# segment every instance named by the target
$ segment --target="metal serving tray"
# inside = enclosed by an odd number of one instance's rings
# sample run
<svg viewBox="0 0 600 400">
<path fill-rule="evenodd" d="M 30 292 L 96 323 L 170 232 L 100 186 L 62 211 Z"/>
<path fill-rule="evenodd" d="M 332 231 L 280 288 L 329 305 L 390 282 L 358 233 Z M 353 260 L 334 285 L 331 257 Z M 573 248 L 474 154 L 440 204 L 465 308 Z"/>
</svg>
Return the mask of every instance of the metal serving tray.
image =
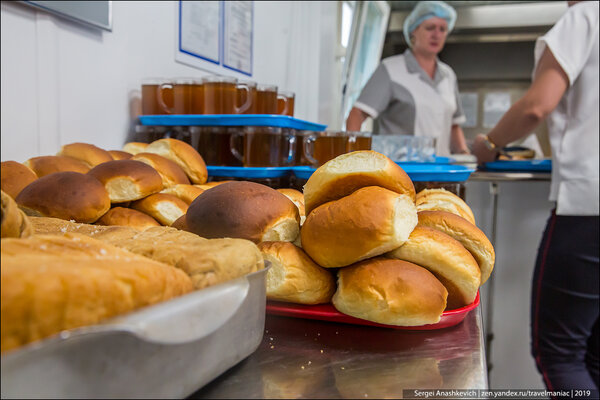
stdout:
<svg viewBox="0 0 600 400">
<path fill-rule="evenodd" d="M 255 351 L 261 342 L 264 330 L 266 296 L 265 279 L 267 268 L 237 279 L 198 291 L 109 320 L 102 324 L 62 332 L 52 337 L 7 353 L 1 357 L 1 398 L 183 398 L 200 388 Z"/>
</svg>

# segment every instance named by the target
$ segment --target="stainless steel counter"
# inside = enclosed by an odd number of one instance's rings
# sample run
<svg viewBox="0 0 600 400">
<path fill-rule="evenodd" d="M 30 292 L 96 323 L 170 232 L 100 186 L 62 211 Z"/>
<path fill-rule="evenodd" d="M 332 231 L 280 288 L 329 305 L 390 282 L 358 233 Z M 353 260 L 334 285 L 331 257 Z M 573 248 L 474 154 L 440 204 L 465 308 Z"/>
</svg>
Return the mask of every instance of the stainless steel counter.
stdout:
<svg viewBox="0 0 600 400">
<path fill-rule="evenodd" d="M 194 394 L 189 398 L 402 398 L 402 389 L 484 389 L 488 387 L 482 325 L 481 306 L 468 313 L 463 322 L 456 326 L 434 331 L 407 331 L 327 322 L 267 315 L 263 341 L 255 353 Z"/>
</svg>

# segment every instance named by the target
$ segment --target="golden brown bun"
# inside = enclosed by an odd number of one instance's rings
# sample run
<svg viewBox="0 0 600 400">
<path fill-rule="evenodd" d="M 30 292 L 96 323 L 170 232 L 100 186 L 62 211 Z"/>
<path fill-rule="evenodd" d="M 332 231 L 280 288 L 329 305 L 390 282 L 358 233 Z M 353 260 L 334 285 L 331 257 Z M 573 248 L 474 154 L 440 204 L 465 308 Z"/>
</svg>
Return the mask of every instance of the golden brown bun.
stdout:
<svg viewBox="0 0 600 400">
<path fill-rule="evenodd" d="M 95 166 L 108 161 L 112 161 L 113 159 L 109 152 L 91 144 L 85 143 L 73 143 L 62 146 L 61 149 L 56 155 L 68 156 L 83 161 L 89 168 L 93 168 Z"/>
<path fill-rule="evenodd" d="M 39 177 L 28 166 L 14 161 L 5 161 L 1 163 L 0 169 L 1 183 L 1 190 L 14 199 L 15 199 L 22 189 Z"/>
<path fill-rule="evenodd" d="M 317 169 L 311 176 L 304 187 L 305 206 L 307 215 L 318 206 L 332 200 L 336 200 L 348 195 L 361 188 L 369 186 L 379 186 L 401 194 L 407 194 L 414 202 L 415 196 L 415 191 L 413 183 L 403 169 L 386 156 L 373 151 L 357 151 L 341 155 L 329 161 Z"/>
<path fill-rule="evenodd" d="M 189 205 L 194 200 L 201 194 L 205 191 L 204 190 L 195 185 L 182 184 L 178 184 L 164 189 L 159 193 L 171 194 L 179 198 Z"/>
<path fill-rule="evenodd" d="M 407 196 L 376 186 L 370 186 L 356 191 L 352 194 L 341 199 L 323 204 L 309 214 L 301 230 L 301 239 L 302 247 L 310 257 L 320 265 L 327 268 L 342 267 L 372 257 L 383 254 L 396 248 L 406 241 L 417 223 L 417 212 L 412 199 Z"/>
<path fill-rule="evenodd" d="M 299 215 L 297 207 L 286 196 L 267 186 L 252 182 L 240 181 L 233 181 L 211 188 L 200 195 L 190 204 L 186 218 L 187 225 L 190 231 L 207 238 L 217 238 L 228 237 L 248 239 L 256 243 L 264 241 L 294 241 L 299 234 Z"/>
<path fill-rule="evenodd" d="M 186 218 L 186 214 L 184 214 L 176 220 L 169 226 L 171 227 L 180 230 L 189 232 L 189 230 L 187 226 Z"/>
<path fill-rule="evenodd" d="M 96 221 L 110 209 L 110 200 L 109 195 L 102 183 L 92 175 L 66 171 L 51 174 L 38 179 L 23 189 L 15 200 L 27 215 L 52 217 L 86 223 L 91 223 Z"/>
<path fill-rule="evenodd" d="M 155 219 L 144 213 L 133 209 L 121 207 L 113 207 L 97 221 L 96 224 L 110 226 L 127 226 L 142 230 L 161 225 L 155 220 Z"/>
<path fill-rule="evenodd" d="M 281 188 L 276 190 L 283 194 L 291 200 L 297 207 L 299 211 L 301 217 L 305 216 L 305 212 L 304 195 L 299 191 L 294 189 L 288 188 Z"/>
<path fill-rule="evenodd" d="M 129 142 L 124 145 L 122 150 L 133 155 L 138 154 L 136 153 L 144 152 L 146 148 L 148 145 L 148 143 L 136 142 Z"/>
<path fill-rule="evenodd" d="M 163 187 L 163 182 L 158 172 L 150 166 L 140 161 L 134 160 L 114 160 L 99 165 L 91 169 L 88 174 L 99 180 L 105 187 L 109 194 L 112 203 L 119 203 L 141 199 L 155 193 L 160 192 Z"/>
<path fill-rule="evenodd" d="M 170 194 L 156 193 L 145 198 L 134 202 L 131 204 L 131 208 L 144 213 L 154 218 L 162 225 L 169 226 L 187 212 L 188 206 L 184 201 Z"/>
<path fill-rule="evenodd" d="M 446 305 L 448 294 L 447 290 L 433 274 L 420 266 L 407 262 L 379 257 L 363 261 L 338 271 L 338 288 L 333 297 L 332 303 L 337 310 L 345 314 L 359 318 L 383 324 L 403 326 L 416 326 L 435 323 L 439 322 Z"/>
<path fill-rule="evenodd" d="M 218 185 L 230 182 L 234 182 L 234 180 L 226 180 L 222 181 L 215 181 L 207 182 L 203 184 L 199 185 L 193 185 L 205 190 L 207 190 Z"/>
<path fill-rule="evenodd" d="M 82 235 L 66 234 L 64 235 L 32 236 L 26 239 L 3 239 L 1 245 L 2 266 L 1 271 L 1 348 L 2 352 L 42 339 L 67 329 L 96 324 L 108 318 L 159 302 L 190 292 L 193 288 L 190 278 L 184 273 L 172 267 L 126 251 Z"/>
<path fill-rule="evenodd" d="M 3 191 L 0 191 L 1 195 L 1 238 L 10 237 L 17 238 L 22 237 L 26 237 L 33 233 L 33 230 L 28 218 L 12 198 Z"/>
<path fill-rule="evenodd" d="M 174 162 L 160 155 L 151 153 L 142 152 L 133 156 L 132 159 L 143 162 L 151 166 L 160 174 L 163 181 L 163 187 L 165 188 L 179 184 L 190 184 L 190 182 L 182 168 Z"/>
<path fill-rule="evenodd" d="M 143 256 L 171 265 L 182 270 L 190 276 L 195 288 L 199 289 L 233 279 L 264 268 L 263 258 L 256 245 L 249 241 L 240 239 L 204 239 L 194 234 L 167 227 L 154 227 L 141 232 L 129 227 L 103 226 L 73 223 L 51 218 L 34 218 L 30 219 L 36 233 L 53 234 L 61 234 L 65 232 L 74 232 L 84 234 L 94 238 Z"/>
<path fill-rule="evenodd" d="M 31 158 L 24 163 L 27 166 L 39 177 L 42 177 L 57 172 L 69 171 L 82 173 L 85 174 L 91 169 L 86 163 L 78 159 L 66 156 L 42 156 L 40 157 L 35 157 Z"/>
<path fill-rule="evenodd" d="M 208 175 L 206 166 L 204 161 L 200 154 L 190 145 L 180 140 L 169 138 L 165 138 L 153 142 L 145 148 L 145 152 L 158 154 L 171 160 L 178 164 L 185 172 L 193 184 L 205 184 Z"/>
<path fill-rule="evenodd" d="M 418 225 L 412 232 L 408 241 L 397 249 L 387 254 L 388 257 L 411 262 L 421 266 L 433 273 L 448 290 L 447 309 L 455 309 L 474 302 L 480 283 L 481 272 L 477 263 L 471 254 L 457 241 L 446 234 L 434 229 Z"/>
<path fill-rule="evenodd" d="M 481 284 L 485 283 L 489 277 L 493 269 L 495 261 L 495 252 L 492 245 L 484 233 L 474 225 L 465 219 L 454 214 L 442 211 L 422 211 L 418 213 L 419 225 L 424 226 L 438 230 L 450 236 L 461 243 L 473 256 L 478 263 L 481 273 Z"/>
<path fill-rule="evenodd" d="M 315 264 L 302 249 L 289 242 L 263 242 L 258 245 L 264 258 L 272 263 L 267 275 L 267 299 L 303 304 L 318 304 L 330 302 L 336 287 L 335 281 L 331 272 Z"/>
<path fill-rule="evenodd" d="M 460 197 L 453 193 L 444 189 L 424 189 L 417 194 L 416 200 L 417 210 L 420 211 L 446 211 L 460 216 L 475 225 L 476 225 L 475 219 L 472 211 L 470 208 Z"/>
<path fill-rule="evenodd" d="M 128 159 L 132 158 L 133 155 L 130 153 L 125 151 L 117 150 L 109 150 L 108 152 L 110 153 L 113 158 L 113 160 L 117 160 Z"/>
</svg>

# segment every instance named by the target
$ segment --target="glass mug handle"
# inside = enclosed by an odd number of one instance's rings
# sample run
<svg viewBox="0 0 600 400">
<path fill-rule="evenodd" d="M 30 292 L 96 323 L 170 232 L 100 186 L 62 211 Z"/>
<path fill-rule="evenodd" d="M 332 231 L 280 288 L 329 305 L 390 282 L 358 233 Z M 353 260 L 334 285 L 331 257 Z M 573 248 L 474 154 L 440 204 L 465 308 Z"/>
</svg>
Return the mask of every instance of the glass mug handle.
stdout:
<svg viewBox="0 0 600 400">
<path fill-rule="evenodd" d="M 243 138 L 244 132 L 234 132 L 230 137 L 230 144 L 229 142 L 231 152 L 234 157 L 243 164 L 244 161 L 243 156 L 238 150 L 236 144 L 236 140 L 241 137 Z"/>
<path fill-rule="evenodd" d="M 164 83 L 157 86 L 157 99 L 160 106 L 164 112 L 168 114 L 172 114 L 174 110 L 174 107 L 168 107 L 164 101 L 163 96 L 163 91 L 168 87 L 172 92 L 173 88 L 173 85 L 169 83 Z"/>
<path fill-rule="evenodd" d="M 294 164 L 296 151 L 298 151 L 297 146 L 297 142 L 295 134 L 291 132 L 290 132 L 285 135 L 287 136 L 285 139 L 288 147 L 287 156 L 284 161 L 284 166 L 290 166 Z"/>
<path fill-rule="evenodd" d="M 246 100 L 242 106 L 238 108 L 237 103 L 234 107 L 235 113 L 238 114 L 244 113 L 251 105 L 252 98 L 251 98 L 250 94 L 250 90 L 247 84 L 239 84 L 235 87 L 237 88 L 243 88 L 246 94 Z M 237 97 L 236 95 L 236 99 L 237 101 Z"/>
<path fill-rule="evenodd" d="M 283 110 L 278 114 L 281 115 L 287 115 L 288 107 L 288 98 L 278 93 L 277 95 L 277 99 L 278 105 L 280 100 L 284 103 L 284 107 Z"/>
<path fill-rule="evenodd" d="M 318 165 L 318 161 L 313 157 L 314 147 L 314 142 L 316 141 L 317 135 L 313 133 L 313 134 L 308 135 L 303 138 L 303 144 L 304 154 L 306 158 L 313 166 Z"/>
</svg>

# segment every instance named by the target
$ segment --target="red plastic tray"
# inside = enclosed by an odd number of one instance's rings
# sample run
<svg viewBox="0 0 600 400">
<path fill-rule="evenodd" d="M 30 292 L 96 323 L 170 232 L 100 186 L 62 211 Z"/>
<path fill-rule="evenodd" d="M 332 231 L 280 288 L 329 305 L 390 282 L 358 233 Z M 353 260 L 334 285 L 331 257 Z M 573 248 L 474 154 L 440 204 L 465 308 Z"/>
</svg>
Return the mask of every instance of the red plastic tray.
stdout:
<svg viewBox="0 0 600 400">
<path fill-rule="evenodd" d="M 310 305 L 305 305 L 283 302 L 271 301 L 267 301 L 266 310 L 267 314 L 292 317 L 300 318 L 321 320 L 342 323 L 373 326 L 405 330 L 435 330 L 450 327 L 458 324 L 463 321 L 467 314 L 480 304 L 479 290 L 474 301 L 470 304 L 460 308 L 443 312 L 440 321 L 435 324 L 430 324 L 418 326 L 398 326 L 381 324 L 357 318 L 341 313 L 335 309 L 332 304 Z"/>
</svg>

